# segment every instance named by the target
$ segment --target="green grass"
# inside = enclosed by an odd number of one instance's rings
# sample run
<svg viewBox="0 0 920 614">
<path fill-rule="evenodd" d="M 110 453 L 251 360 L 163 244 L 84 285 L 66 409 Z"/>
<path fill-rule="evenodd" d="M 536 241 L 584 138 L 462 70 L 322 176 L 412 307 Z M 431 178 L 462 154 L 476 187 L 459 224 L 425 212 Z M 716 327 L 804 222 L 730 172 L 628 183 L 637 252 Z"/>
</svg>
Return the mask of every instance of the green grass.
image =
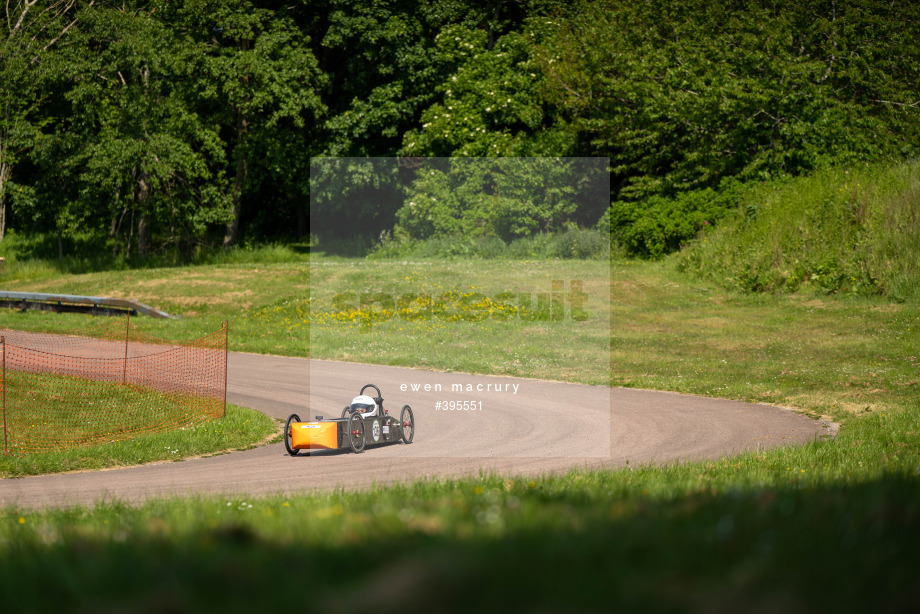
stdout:
<svg viewBox="0 0 920 614">
<path fill-rule="evenodd" d="M 17 456 L 0 455 L 0 477 L 7 478 L 63 472 L 133 466 L 151 462 L 180 460 L 188 458 L 251 448 L 264 442 L 280 431 L 279 425 L 262 413 L 251 409 L 228 405 L 226 417 L 166 432 L 139 435 L 130 439 L 63 450 Z M 36 428 L 46 428 L 42 423 Z"/>
<path fill-rule="evenodd" d="M 224 321 L 229 321 L 229 350 L 301 356 L 307 355 L 308 326 L 307 322 L 309 270 L 307 260 L 284 262 L 263 261 L 266 254 L 258 252 L 255 262 L 232 262 L 184 267 L 105 271 L 73 275 L 57 273 L 47 276 L 12 278 L 0 274 L 0 290 L 40 292 L 130 298 L 180 317 L 160 320 L 140 315 L 131 321 L 145 333 L 172 340 L 193 340 L 218 330 Z M 0 326 L 14 329 L 59 332 L 86 327 L 92 319 L 85 315 L 1 309 Z"/>
<path fill-rule="evenodd" d="M 920 561 L 920 440 L 916 404 L 911 414 L 869 418 L 856 430 L 843 432 L 839 440 L 689 465 L 614 471 L 574 471 L 564 476 L 515 479 L 493 476 L 457 481 L 430 481 L 358 492 L 289 497 L 173 499 L 133 507 L 111 502 L 90 509 L 0 511 L 0 593 L 14 611 L 42 611 L 52 605 L 76 611 L 177 611 L 311 608 L 322 611 L 608 611 L 622 609 L 663 612 L 768 610 L 847 612 L 905 610 L 919 598 L 915 572 Z M 892 432 L 904 436 L 901 447 L 884 441 Z"/>
<path fill-rule="evenodd" d="M 191 427 L 220 416 L 223 412 L 223 399 L 166 392 L 142 386 L 128 385 L 64 375 L 4 370 L 4 439 L 12 454 L 49 451 L 56 448 L 67 449 L 79 445 L 95 444 L 127 438 L 157 428 Z"/>
<path fill-rule="evenodd" d="M 920 314 L 915 305 L 891 303 L 878 298 L 813 296 L 808 294 L 770 296 L 725 292 L 704 281 L 690 279 L 676 270 L 674 257 L 663 262 L 613 261 L 609 269 L 598 263 L 565 261 L 454 263 L 431 261 L 408 266 L 398 261 L 373 262 L 321 259 L 313 269 L 314 317 L 311 332 L 312 357 L 458 371 L 510 375 L 675 391 L 783 405 L 842 421 L 853 415 L 894 409 L 915 396 L 920 385 Z M 437 296 L 445 291 L 480 292 L 491 297 L 497 290 L 549 287 L 551 279 L 584 279 L 591 315 L 587 321 L 497 321 L 489 317 L 476 323 L 438 318 L 413 323 L 397 316 L 363 326 L 361 322 L 369 313 L 353 312 L 336 318 L 331 296 L 344 290 L 389 293 L 398 296 L 410 292 Z M 602 291 L 610 274 L 609 297 Z"/>
<path fill-rule="evenodd" d="M 707 462 L 518 479 L 488 476 L 456 482 L 430 481 L 354 493 L 320 493 L 312 496 L 152 501 L 137 508 L 110 502 L 93 508 L 0 511 L 0 595 L 18 611 L 39 610 L 52 602 L 79 611 L 131 609 L 189 611 L 218 607 L 235 612 L 261 607 L 337 610 L 600 610 L 827 611 L 910 610 L 920 599 L 915 577 L 920 564 L 920 311 L 915 303 L 857 296 L 738 294 L 678 272 L 676 257 L 657 262 L 612 261 L 608 294 L 606 263 L 562 261 L 465 263 L 436 260 L 414 263 L 317 257 L 310 277 L 303 266 L 294 273 L 285 265 L 226 264 L 134 273 L 169 302 L 198 291 L 201 304 L 182 321 L 140 321 L 155 332 L 204 330 L 222 318 L 230 319 L 232 348 L 237 321 L 260 313 L 252 330 L 270 341 L 248 346 L 281 353 L 477 372 L 518 374 L 574 381 L 661 389 L 782 404 L 841 422 L 838 438 Z M 460 293 L 539 287 L 559 278 L 585 280 L 596 309 L 609 299 L 610 337 L 602 320 L 467 322 L 436 318 L 411 324 L 394 317 L 367 327 L 330 317 L 332 295 L 340 291 Z M 290 333 L 291 315 L 276 307 L 293 302 L 307 310 L 307 279 L 312 279 L 316 314 L 310 346 L 304 343 L 307 321 Z M 130 279 L 116 272 L 57 280 L 86 288 L 129 288 Z M 262 302 L 243 307 L 222 303 L 222 294 L 246 289 L 257 285 Z M 18 322 L 51 322 L 55 314 L 11 314 Z"/>
<path fill-rule="evenodd" d="M 719 228 L 699 238 L 680 257 L 682 270 L 713 280 L 724 287 L 745 291 L 790 292 L 803 287 L 814 292 L 860 295 L 883 295 L 894 301 L 920 302 L 920 161 L 896 165 L 832 169 L 790 180 L 770 182 L 744 194 L 738 215 L 722 221 Z"/>
<path fill-rule="evenodd" d="M 606 384 L 609 376 L 608 334 L 609 308 L 608 292 L 609 262 L 602 261 L 549 260 L 453 262 L 434 260 L 406 264 L 402 261 L 354 261 L 315 257 L 312 266 L 310 349 L 312 357 L 403 366 Z M 585 297 L 585 320 L 574 320 L 568 311 L 557 321 L 538 311 L 538 294 L 549 294 L 554 279 L 564 281 L 564 292 L 570 292 L 572 280 L 580 280 Z M 442 316 L 420 303 L 413 303 L 397 315 L 397 299 L 412 294 L 431 297 L 431 304 L 446 294 L 454 294 Z M 360 310 L 360 295 L 384 294 L 393 297 L 392 309 L 369 304 Z M 351 291 L 355 295 L 345 303 L 356 308 L 347 312 L 335 305 L 334 295 Z M 509 305 L 520 307 L 522 293 L 530 303 L 532 319 L 509 309 Z M 485 309 L 463 308 L 462 298 L 483 302 Z M 406 310 L 429 316 L 418 320 L 406 316 Z M 514 298 L 495 300 L 501 293 L 514 293 Z M 489 314 L 502 310 L 501 319 Z"/>
<path fill-rule="evenodd" d="M 674 270 L 673 259 L 659 265 L 618 263 L 614 265 L 611 347 L 611 380 L 614 385 L 667 390 L 783 405 L 845 422 L 850 416 L 899 408 L 916 398 L 920 382 L 920 312 L 916 305 L 891 303 L 877 298 L 811 296 L 799 294 L 774 296 L 733 294 L 683 276 Z"/>
<path fill-rule="evenodd" d="M 920 387 L 920 315 L 914 303 L 893 303 L 877 297 L 843 297 L 800 293 L 788 295 L 740 294 L 722 290 L 705 280 L 695 280 L 677 271 L 678 257 L 659 262 L 617 260 L 610 263 L 572 260 L 476 262 L 361 260 L 313 256 L 313 327 L 308 322 L 310 272 L 306 263 L 243 263 L 96 273 L 38 281 L 16 280 L 0 284 L 3 288 L 130 296 L 185 315 L 180 320 L 133 319 L 142 331 L 162 337 L 192 339 L 214 330 L 223 320 L 230 320 L 230 349 L 437 369 L 509 375 L 680 391 L 721 397 L 777 403 L 843 421 L 852 415 L 899 409 Z M 520 318 L 467 322 L 438 317 L 415 322 L 396 316 L 363 327 L 360 313 L 350 320 L 336 319 L 331 297 L 342 291 L 430 294 L 480 292 L 489 297 L 500 291 L 547 291 L 553 279 L 582 279 L 589 298 L 588 320 L 526 321 Z M 87 325 L 88 316 L 3 310 L 0 323 L 13 329 L 68 330 Z"/>
</svg>

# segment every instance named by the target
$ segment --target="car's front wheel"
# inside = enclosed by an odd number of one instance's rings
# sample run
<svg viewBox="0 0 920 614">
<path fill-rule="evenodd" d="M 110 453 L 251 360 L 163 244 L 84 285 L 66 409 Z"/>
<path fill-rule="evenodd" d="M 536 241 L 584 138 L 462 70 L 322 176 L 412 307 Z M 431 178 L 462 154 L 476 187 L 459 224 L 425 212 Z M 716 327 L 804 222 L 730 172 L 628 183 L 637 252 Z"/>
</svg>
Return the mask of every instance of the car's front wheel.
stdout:
<svg viewBox="0 0 920 614">
<path fill-rule="evenodd" d="M 405 443 L 408 444 L 412 443 L 414 436 L 414 419 L 413 412 L 410 406 L 406 405 L 402 408 L 400 419 L 402 438 Z"/>
<path fill-rule="evenodd" d="M 365 447 L 365 432 L 364 421 L 360 413 L 356 412 L 352 414 L 347 424 L 350 445 L 354 453 L 362 453 Z"/>
<path fill-rule="evenodd" d="M 295 456 L 299 454 L 301 450 L 292 448 L 292 427 L 293 423 L 301 422 L 298 414 L 292 414 L 288 418 L 284 428 L 284 444 L 287 451 L 291 456 Z"/>
</svg>

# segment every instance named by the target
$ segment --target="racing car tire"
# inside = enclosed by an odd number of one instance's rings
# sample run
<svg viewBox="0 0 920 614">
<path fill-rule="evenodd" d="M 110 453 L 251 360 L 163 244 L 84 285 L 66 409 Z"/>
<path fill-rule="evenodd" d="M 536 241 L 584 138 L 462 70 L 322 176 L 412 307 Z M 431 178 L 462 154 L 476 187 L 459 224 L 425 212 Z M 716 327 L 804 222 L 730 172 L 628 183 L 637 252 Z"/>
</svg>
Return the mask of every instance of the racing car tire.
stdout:
<svg viewBox="0 0 920 614">
<path fill-rule="evenodd" d="M 350 409 L 350 407 L 346 406 L 343 410 L 341 417 L 343 419 L 348 417 Z"/>
<path fill-rule="evenodd" d="M 360 453 L 364 451 L 365 447 L 365 429 L 363 419 L 359 412 L 354 412 L 348 422 L 348 433 L 350 445 L 354 453 Z"/>
<path fill-rule="evenodd" d="M 407 444 L 412 443 L 414 436 L 414 419 L 413 412 L 410 406 L 406 405 L 402 408 L 400 419 L 401 434 L 403 441 Z M 408 436 L 406 425 L 408 422 Z"/>
<path fill-rule="evenodd" d="M 291 425 L 295 422 L 300 422 L 300 417 L 296 414 L 291 414 L 287 420 L 284 430 L 284 445 L 289 455 L 294 456 L 299 454 L 301 450 L 292 448 L 292 442 Z"/>
</svg>

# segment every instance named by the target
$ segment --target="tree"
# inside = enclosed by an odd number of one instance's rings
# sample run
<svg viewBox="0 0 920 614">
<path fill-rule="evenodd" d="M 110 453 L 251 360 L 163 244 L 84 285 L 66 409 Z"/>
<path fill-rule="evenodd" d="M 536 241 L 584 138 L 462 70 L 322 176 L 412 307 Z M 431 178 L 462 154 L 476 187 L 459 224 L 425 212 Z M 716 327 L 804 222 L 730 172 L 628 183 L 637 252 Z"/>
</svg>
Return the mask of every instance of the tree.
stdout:
<svg viewBox="0 0 920 614">
<path fill-rule="evenodd" d="M 339 244 L 342 238 L 354 239 L 367 245 L 378 239 L 382 232 L 392 229 L 397 211 L 402 204 L 405 194 L 405 186 L 411 181 L 416 169 L 399 163 L 396 158 L 373 157 L 361 158 L 327 157 L 316 157 L 311 160 L 310 194 L 311 202 L 310 226 L 313 233 L 329 241 L 328 245 Z"/>
<path fill-rule="evenodd" d="M 582 3 L 582 9 L 550 31 L 537 54 L 545 77 L 545 96 L 580 135 L 585 151 L 610 154 L 618 197 L 634 200 L 717 186 L 726 176 L 749 180 L 782 173 L 797 174 L 828 164 L 920 152 L 920 113 L 915 88 L 920 74 L 920 9 L 915 5 L 859 0 L 812 2 L 721 2 L 657 0 L 633 4 L 605 0 Z"/>
<path fill-rule="evenodd" d="M 540 69 L 531 56 L 530 32 L 506 34 L 488 48 L 486 32 L 455 27 L 443 31 L 437 38 L 438 45 L 446 51 L 452 48 L 460 61 L 459 68 L 437 88 L 441 99 L 423 111 L 420 129 L 407 132 L 404 137 L 403 152 L 407 155 L 447 156 L 490 156 L 565 155 L 565 138 L 558 140 L 558 129 L 547 116 L 539 91 Z M 555 147 L 545 147 L 546 142 L 553 142 Z"/>
<path fill-rule="evenodd" d="M 177 245 L 198 240 L 210 225 L 227 219 L 229 209 L 223 175 L 224 154 L 218 124 L 194 112 L 200 61 L 196 45 L 154 17 L 146 3 L 111 8 L 98 8 L 84 15 L 84 25 L 60 60 L 64 72 L 60 85 L 65 103 L 59 101 L 52 133 L 38 141 L 35 156 L 44 171 L 45 182 L 51 177 L 58 185 L 44 187 L 45 198 L 54 204 L 57 231 L 63 233 L 105 228 L 113 239 L 113 255 L 122 250 L 129 257 L 133 248 L 143 255 L 154 245 Z"/>
<path fill-rule="evenodd" d="M 315 24 L 321 68 L 331 77 L 327 91 L 330 113 L 326 126 L 326 154 L 336 156 L 393 156 L 402 148 L 404 133 L 418 126 L 420 114 L 438 100 L 443 84 L 470 55 L 489 49 L 504 35 L 521 25 L 528 16 L 554 10 L 565 3 L 558 0 L 476 0 L 461 2 L 454 0 L 382 0 L 371 2 L 364 0 L 327 0 L 324 4 L 326 17 Z"/>
<path fill-rule="evenodd" d="M 77 13 L 82 6 L 92 7 L 94 0 L 84 3 L 75 0 L 16 0 L 15 4 L 5 2 L 5 21 L 0 40 L 0 242 L 5 235 L 7 196 L 12 185 L 12 172 L 18 158 L 34 137 L 37 129 L 31 116 L 43 100 L 40 85 L 46 69 L 45 64 L 50 51 L 78 22 Z"/>
<path fill-rule="evenodd" d="M 326 110 L 318 91 L 325 79 L 309 46 L 310 38 L 305 37 L 284 7 L 268 8 L 269 2 L 240 2 L 232 0 L 189 0 L 163 17 L 178 22 L 198 44 L 203 56 L 203 74 L 199 94 L 202 100 L 201 111 L 218 118 L 222 125 L 230 166 L 226 175 L 232 179 L 229 196 L 233 208 L 222 239 L 225 247 L 233 246 L 238 239 L 244 193 L 253 175 L 253 156 L 256 151 L 271 154 L 271 159 L 262 161 L 261 172 L 287 183 L 289 191 L 296 191 L 284 176 L 292 171 L 306 183 L 308 139 L 287 139 L 292 130 L 305 136 L 311 133 L 316 120 Z M 301 150 L 280 150 L 270 144 L 277 138 Z"/>
<path fill-rule="evenodd" d="M 37 140 L 33 156 L 41 171 L 33 182 L 39 194 L 35 217 L 53 218 L 55 228 L 65 235 L 89 230 L 110 235 L 113 253 L 145 252 L 162 247 L 193 248 L 220 225 L 224 246 L 233 246 L 239 235 L 239 223 L 247 194 L 254 202 L 262 185 L 303 204 L 308 178 L 309 142 L 316 116 L 324 109 L 314 86 L 323 83 L 305 38 L 285 11 L 220 0 L 190 0 L 178 3 L 137 0 L 114 8 L 98 8 L 84 15 L 85 25 L 62 54 L 53 104 L 46 106 L 48 133 Z"/>
<path fill-rule="evenodd" d="M 540 232 L 555 232 L 578 225 L 595 225 L 606 207 L 608 193 L 606 160 L 539 157 L 531 158 L 493 157 L 489 158 L 446 158 L 424 159 L 397 215 L 396 232 L 417 239 L 455 235 L 476 236 L 497 236 L 506 241 Z"/>
</svg>

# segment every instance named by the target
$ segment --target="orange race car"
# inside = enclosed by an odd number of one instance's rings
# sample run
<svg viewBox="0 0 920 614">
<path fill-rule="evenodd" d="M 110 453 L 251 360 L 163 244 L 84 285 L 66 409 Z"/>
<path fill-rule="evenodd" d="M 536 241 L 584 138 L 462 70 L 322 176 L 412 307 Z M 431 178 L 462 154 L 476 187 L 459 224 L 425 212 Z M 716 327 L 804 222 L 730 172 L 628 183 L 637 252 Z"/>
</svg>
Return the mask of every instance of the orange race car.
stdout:
<svg viewBox="0 0 920 614">
<path fill-rule="evenodd" d="M 366 445 L 393 443 L 401 440 L 406 444 L 412 443 L 414 435 L 414 417 L 410 405 L 403 406 L 398 420 L 394 417 L 390 416 L 383 406 L 383 399 L 379 388 L 371 383 L 361 388 L 360 392 L 344 410 L 341 417 L 337 419 L 326 419 L 318 415 L 314 421 L 302 422 L 297 414 L 292 414 L 287 420 L 284 432 L 284 441 L 287 452 L 294 457 L 302 451 L 333 450 L 349 448 L 356 453 L 364 452 Z M 363 394 L 369 388 L 376 390 L 376 398 Z"/>
</svg>

